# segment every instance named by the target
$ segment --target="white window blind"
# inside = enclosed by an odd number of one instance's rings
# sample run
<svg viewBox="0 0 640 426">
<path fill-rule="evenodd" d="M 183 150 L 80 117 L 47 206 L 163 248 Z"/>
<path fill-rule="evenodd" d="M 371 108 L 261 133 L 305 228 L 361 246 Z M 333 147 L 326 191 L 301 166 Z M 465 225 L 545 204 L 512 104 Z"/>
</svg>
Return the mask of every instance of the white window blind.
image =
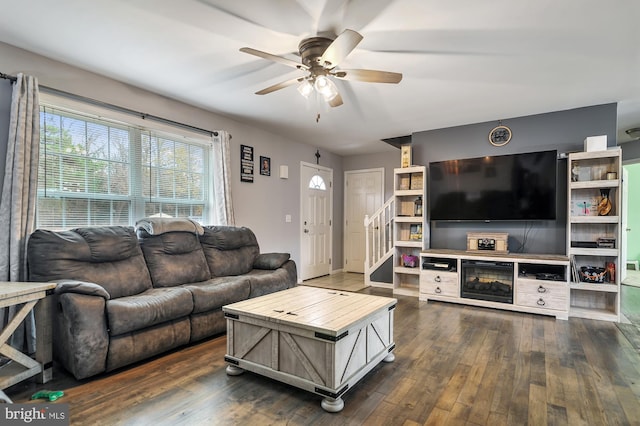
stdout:
<svg viewBox="0 0 640 426">
<path fill-rule="evenodd" d="M 209 141 L 197 141 L 98 117 L 46 106 L 41 106 L 40 167 L 38 181 L 37 227 L 51 229 L 67 229 L 83 226 L 118 225 L 133 225 L 139 218 L 151 216 L 187 217 L 202 223 L 207 222 L 210 205 L 209 191 L 211 146 Z"/>
</svg>

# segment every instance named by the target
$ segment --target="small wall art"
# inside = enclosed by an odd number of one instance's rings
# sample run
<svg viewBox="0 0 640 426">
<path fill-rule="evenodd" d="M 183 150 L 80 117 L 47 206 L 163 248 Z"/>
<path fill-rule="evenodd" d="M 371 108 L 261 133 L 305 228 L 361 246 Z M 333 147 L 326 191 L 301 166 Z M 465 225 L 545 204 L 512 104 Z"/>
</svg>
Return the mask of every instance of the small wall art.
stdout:
<svg viewBox="0 0 640 426">
<path fill-rule="evenodd" d="M 270 157 L 262 156 L 260 156 L 260 174 L 266 176 L 270 176 L 271 174 L 271 162 Z"/>
</svg>

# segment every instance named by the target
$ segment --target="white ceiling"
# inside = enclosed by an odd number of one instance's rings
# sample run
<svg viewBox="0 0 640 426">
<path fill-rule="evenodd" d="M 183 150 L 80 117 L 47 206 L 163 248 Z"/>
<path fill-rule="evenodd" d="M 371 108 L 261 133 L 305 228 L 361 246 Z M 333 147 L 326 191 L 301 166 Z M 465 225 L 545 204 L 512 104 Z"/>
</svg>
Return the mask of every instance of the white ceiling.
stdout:
<svg viewBox="0 0 640 426">
<path fill-rule="evenodd" d="M 640 126 L 640 1 L 636 0 L 295 0 L 20 0 L 0 0 L 0 41 L 176 99 L 344 155 L 383 151 L 380 139 L 409 135 L 414 132 L 619 101 L 619 143 L 629 140 L 623 130 Z M 337 81 L 345 105 L 326 110 L 298 95 L 295 85 L 261 97 L 253 93 L 268 86 L 303 74 L 298 70 L 239 52 L 244 45 L 295 60 L 300 39 L 328 31 L 337 34 L 347 27 L 361 33 L 365 38 L 340 66 L 344 68 L 377 69 L 404 73 L 399 85 Z"/>
</svg>

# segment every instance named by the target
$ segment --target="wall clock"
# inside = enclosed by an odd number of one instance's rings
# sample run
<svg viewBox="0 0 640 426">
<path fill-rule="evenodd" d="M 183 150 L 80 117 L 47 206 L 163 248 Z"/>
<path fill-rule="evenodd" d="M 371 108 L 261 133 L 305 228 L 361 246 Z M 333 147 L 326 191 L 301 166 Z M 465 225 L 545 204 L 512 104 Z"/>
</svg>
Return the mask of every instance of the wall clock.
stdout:
<svg viewBox="0 0 640 426">
<path fill-rule="evenodd" d="M 512 133 L 510 128 L 506 126 L 500 124 L 491 130 L 489 134 L 489 142 L 493 145 L 498 147 L 506 145 L 510 141 L 512 137 Z"/>
</svg>

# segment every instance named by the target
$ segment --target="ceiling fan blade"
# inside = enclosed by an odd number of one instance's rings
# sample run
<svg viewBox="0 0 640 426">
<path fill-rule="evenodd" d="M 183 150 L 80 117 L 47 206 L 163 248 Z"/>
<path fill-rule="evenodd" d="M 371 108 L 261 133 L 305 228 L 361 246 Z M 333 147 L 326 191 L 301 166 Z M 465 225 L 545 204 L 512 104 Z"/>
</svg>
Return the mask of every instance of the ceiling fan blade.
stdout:
<svg viewBox="0 0 640 426">
<path fill-rule="evenodd" d="M 384 71 L 361 69 L 353 69 L 351 70 L 341 70 L 331 74 L 334 76 L 346 80 L 380 83 L 391 83 L 398 84 L 402 79 L 403 75 L 400 73 Z"/>
<path fill-rule="evenodd" d="M 265 30 L 272 32 L 276 31 L 281 33 L 299 36 L 309 30 L 312 20 L 306 8 L 302 7 L 297 0 L 278 0 L 278 7 L 265 7 L 265 0 L 245 0 L 241 1 L 215 0 L 197 0 L 201 3 L 217 11 L 226 15 L 220 20 L 227 20 L 235 18 L 239 22 Z"/>
<path fill-rule="evenodd" d="M 309 68 L 305 65 L 300 63 L 280 56 L 275 55 L 248 47 L 243 47 L 239 49 L 242 52 L 246 53 L 279 63 L 295 68 L 305 70 Z"/>
<path fill-rule="evenodd" d="M 333 68 L 336 66 L 353 51 L 363 38 L 363 36 L 352 30 L 347 29 L 339 35 L 326 49 L 321 58 L 321 64 L 328 64 L 326 68 Z"/>
<path fill-rule="evenodd" d="M 302 81 L 305 77 L 298 77 L 300 78 L 296 78 L 282 82 L 279 83 L 268 87 L 257 92 L 254 93 L 258 95 L 263 95 L 268 94 L 295 84 Z"/>
<path fill-rule="evenodd" d="M 331 107 L 335 107 L 339 106 L 343 104 L 343 101 L 341 95 L 338 93 L 335 97 L 328 102 L 328 103 Z"/>
</svg>

